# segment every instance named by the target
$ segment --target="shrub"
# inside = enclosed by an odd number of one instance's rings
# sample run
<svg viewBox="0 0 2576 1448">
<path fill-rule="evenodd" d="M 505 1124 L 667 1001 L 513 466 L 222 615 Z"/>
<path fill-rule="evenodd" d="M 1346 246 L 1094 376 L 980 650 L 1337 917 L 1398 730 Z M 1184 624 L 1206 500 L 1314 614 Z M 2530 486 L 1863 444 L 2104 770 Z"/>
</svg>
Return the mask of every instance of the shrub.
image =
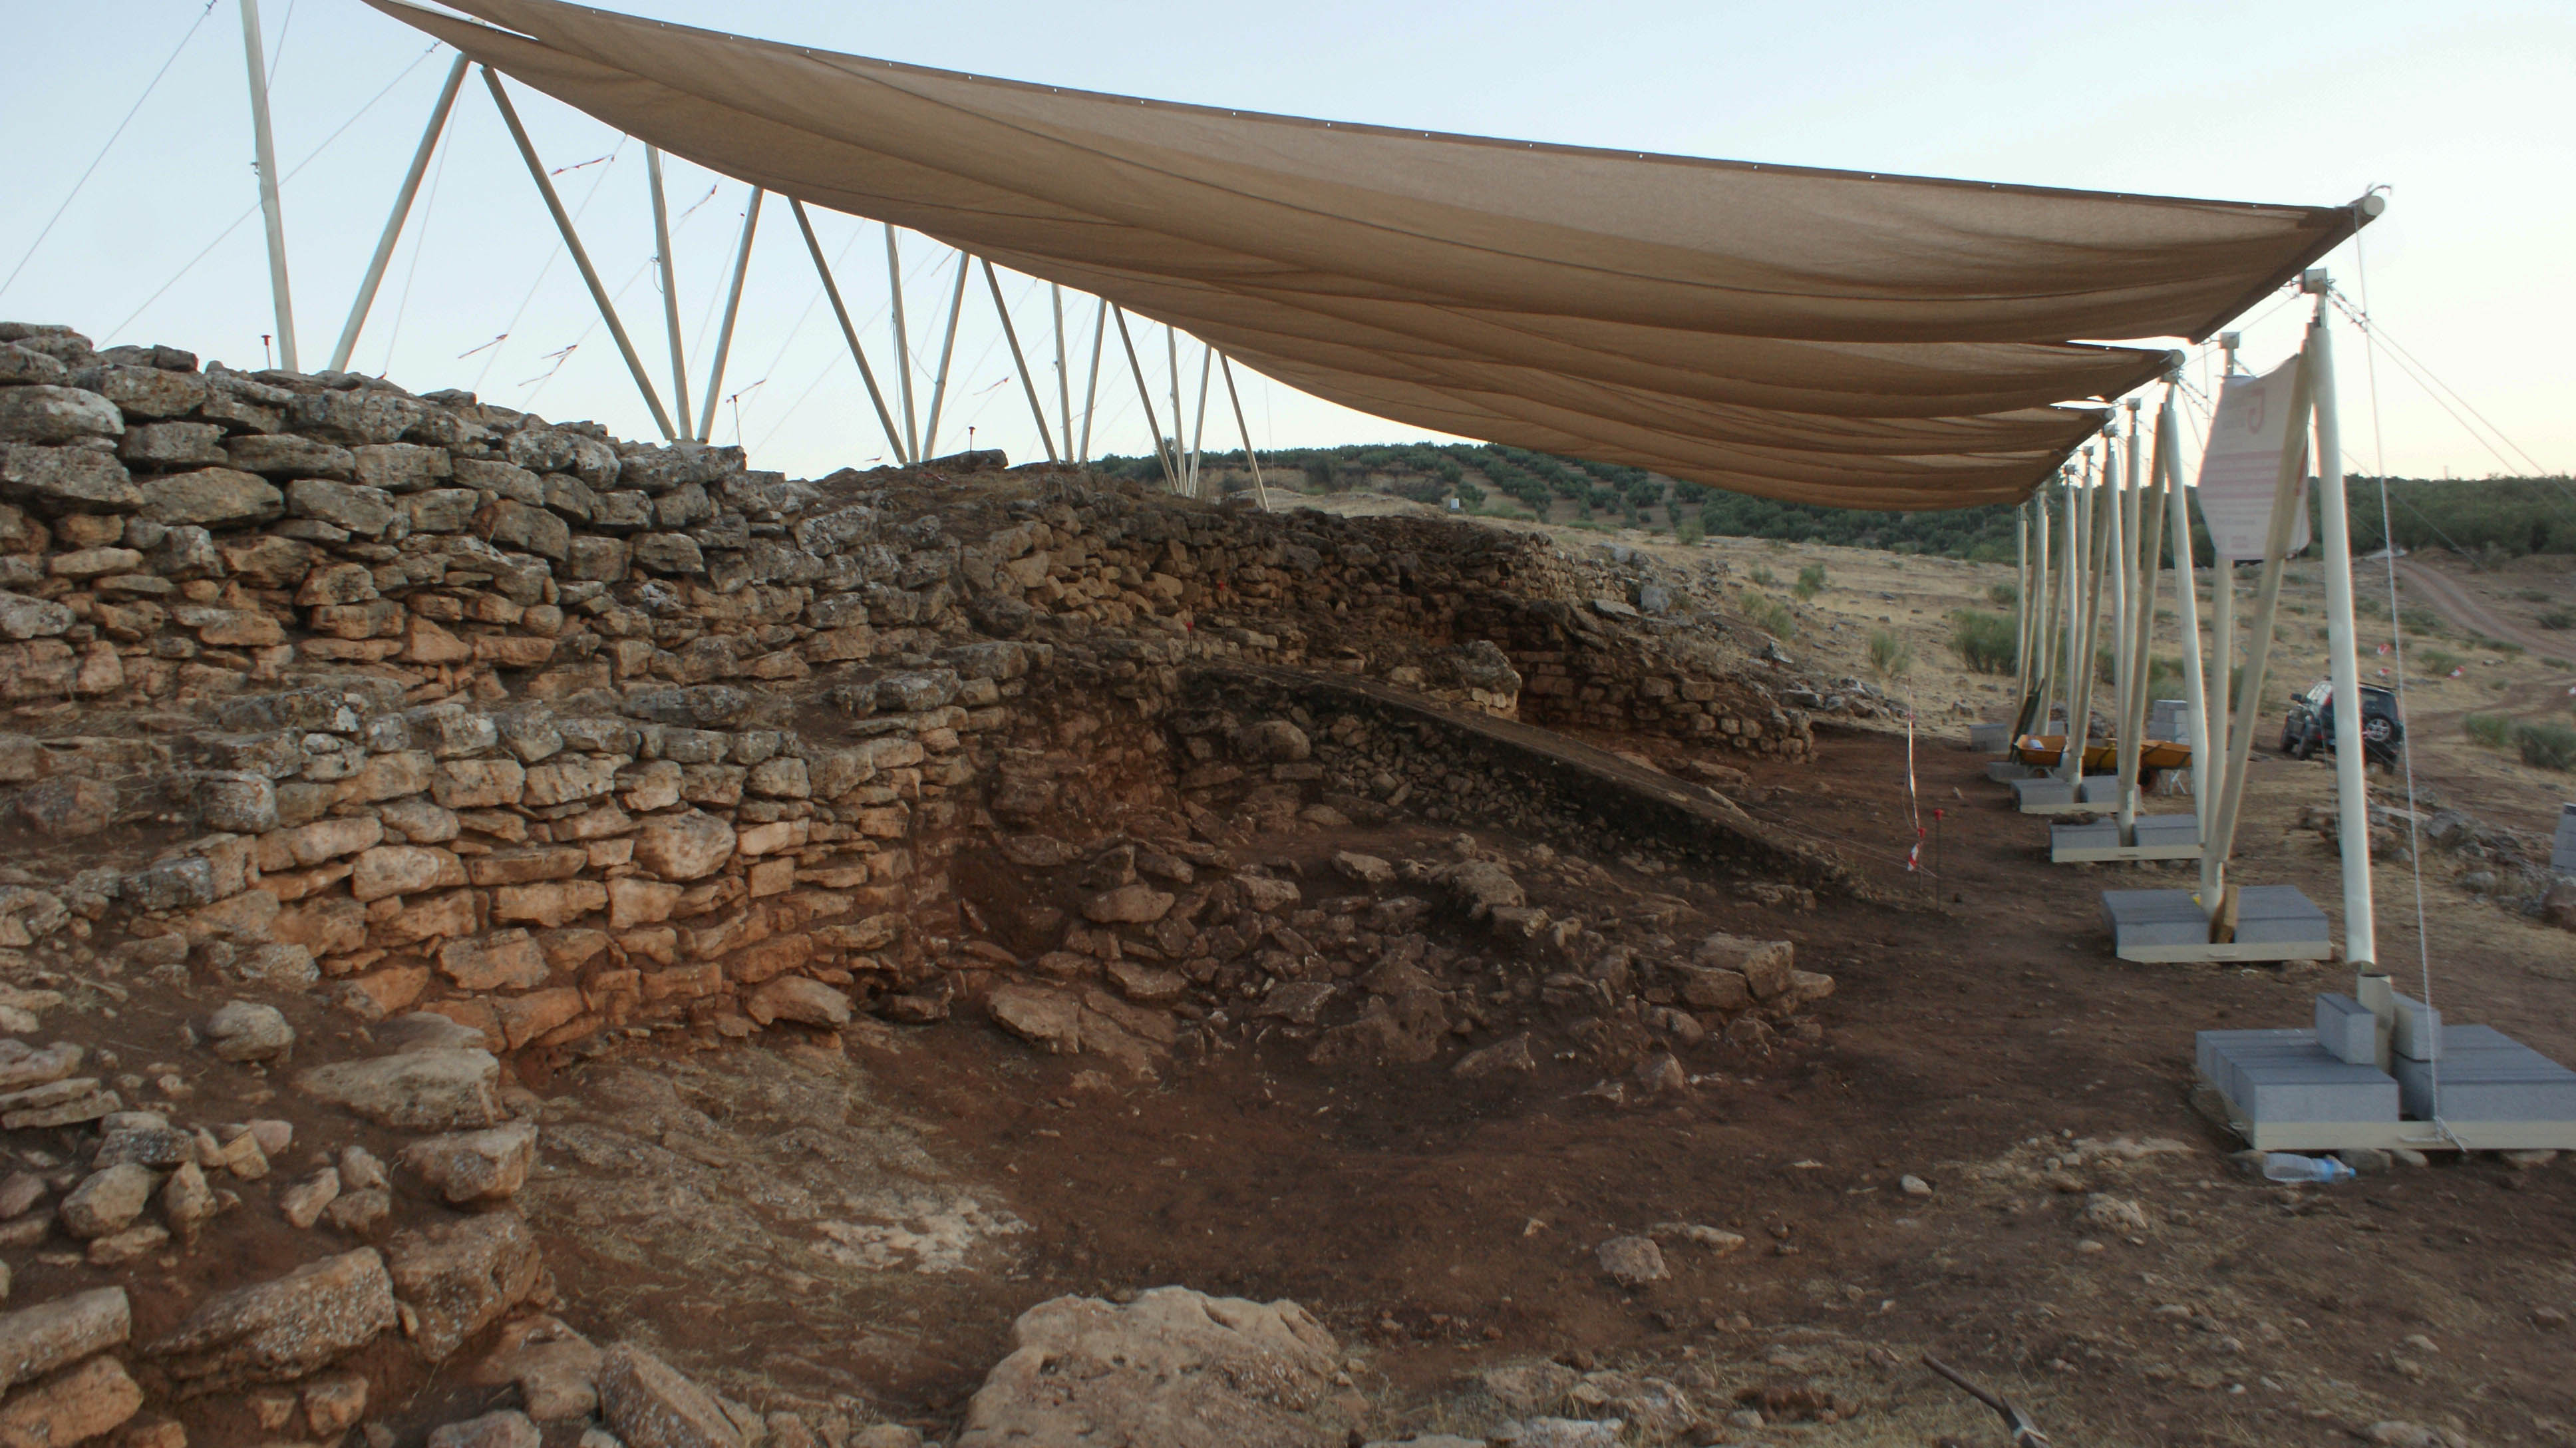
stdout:
<svg viewBox="0 0 2576 1448">
<path fill-rule="evenodd" d="M 2526 723 L 2515 726 L 2513 737 L 2523 762 L 2532 766 L 2565 772 L 2576 768 L 2576 728 L 2554 723 Z"/>
<path fill-rule="evenodd" d="M 2504 716 L 2489 714 L 2470 714 L 2463 719 L 2463 732 L 2475 743 L 2490 748 L 2502 749 L 2512 741 L 2514 721 Z"/>
<path fill-rule="evenodd" d="M 2020 591 L 2018 583 L 2002 582 L 1991 585 L 1987 591 L 1988 600 L 1997 607 L 2006 608 L 2016 608 L 2020 601 Z"/>
<path fill-rule="evenodd" d="M 2526 602 L 2549 602 L 2552 596 L 2545 590 L 2536 588 L 2526 587 L 2517 590 L 2515 596 Z"/>
<path fill-rule="evenodd" d="M 1808 565 L 1801 569 L 1792 591 L 1801 601 L 1810 600 L 1824 589 L 1826 582 L 1826 570 L 1822 563 Z"/>
<path fill-rule="evenodd" d="M 1779 639 L 1786 640 L 1794 637 L 1796 629 L 1795 619 L 1786 606 L 1775 600 L 1755 599 L 1747 603 L 1747 617 L 1757 627 Z"/>
<path fill-rule="evenodd" d="M 1705 536 L 1705 530 L 1697 520 L 1685 517 L 1676 523 L 1675 530 L 1677 540 L 1684 544 L 1695 544 Z"/>
<path fill-rule="evenodd" d="M 2552 630 L 2564 630 L 2576 627 L 2576 612 L 2563 608 L 2555 608 L 2540 613 L 2536 620 L 2540 627 Z"/>
<path fill-rule="evenodd" d="M 1776 577 L 1766 565 L 1757 565 L 1748 574 L 1749 581 L 1755 586 L 1766 588 L 1773 586 L 1776 582 Z"/>
<path fill-rule="evenodd" d="M 1905 676 L 1913 666 L 1914 658 L 1910 643 L 1891 631 L 1880 630 L 1872 632 L 1868 641 L 1869 659 L 1872 672 L 1882 679 L 1891 680 Z"/>
<path fill-rule="evenodd" d="M 2014 619 L 2007 616 L 1960 609 L 1952 615 L 1953 628 L 1952 647 L 1966 666 L 1974 672 L 1992 674 L 2011 674 L 2017 667 L 2017 629 Z"/>
<path fill-rule="evenodd" d="M 2462 657 L 2441 648 L 2425 648 L 2417 651 L 2415 658 L 2423 671 L 2434 675 L 2447 676 L 2464 662 Z"/>
</svg>

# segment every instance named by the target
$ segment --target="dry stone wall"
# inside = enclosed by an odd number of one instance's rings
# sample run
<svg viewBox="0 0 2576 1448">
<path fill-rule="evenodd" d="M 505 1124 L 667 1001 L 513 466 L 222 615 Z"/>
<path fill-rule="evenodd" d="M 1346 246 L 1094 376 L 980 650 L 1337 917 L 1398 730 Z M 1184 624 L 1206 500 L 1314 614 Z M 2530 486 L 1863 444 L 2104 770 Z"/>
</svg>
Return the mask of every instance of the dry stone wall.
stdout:
<svg viewBox="0 0 2576 1448">
<path fill-rule="evenodd" d="M 1066 710 L 1029 714 L 1030 690 L 1160 720 L 1194 667 L 1252 662 L 1351 673 L 1533 722 L 1643 731 L 1794 760 L 1808 751 L 1806 717 L 1540 539 L 1439 522 L 1210 509 L 1043 468 L 972 480 L 886 470 L 804 482 L 749 469 L 738 448 L 639 444 L 445 392 L 419 396 L 356 374 L 240 373 L 167 347 L 97 349 L 66 329 L 0 323 L 0 690 L 19 731 L 0 736 L 0 791 L 33 866 L 0 885 L 0 949 L 110 950 L 118 966 L 314 987 L 369 1021 L 427 1008 L 468 1024 L 497 1052 L 566 1047 L 660 1025 L 838 1024 L 860 1009 L 912 1021 L 945 1013 L 958 964 L 929 926 L 956 930 L 946 864 L 962 841 L 1020 817 L 1045 780 L 1021 734 L 1055 729 Z"/>
</svg>

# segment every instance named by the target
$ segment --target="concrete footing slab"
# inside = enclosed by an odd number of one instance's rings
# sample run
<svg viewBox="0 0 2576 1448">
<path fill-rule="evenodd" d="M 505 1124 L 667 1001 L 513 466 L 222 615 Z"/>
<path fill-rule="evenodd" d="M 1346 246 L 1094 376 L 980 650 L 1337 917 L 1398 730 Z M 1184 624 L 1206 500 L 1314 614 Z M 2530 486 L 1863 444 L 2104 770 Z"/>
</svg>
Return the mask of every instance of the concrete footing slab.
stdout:
<svg viewBox="0 0 2576 1448">
<path fill-rule="evenodd" d="M 2046 777 L 2047 771 L 2006 759 L 1989 762 L 1985 767 L 1987 776 L 1990 780 L 2003 783 Z"/>
<path fill-rule="evenodd" d="M 2222 944 L 2209 942 L 2207 918 L 2192 890 L 2131 890 L 2102 892 L 2103 914 L 2113 933 L 2115 953 L 2122 959 L 2141 963 L 2264 962 L 2330 959 L 2333 951 L 2326 915 L 2294 886 L 2257 886 L 2240 888 L 2236 940 Z"/>
<path fill-rule="evenodd" d="M 2097 813 L 2117 808 L 2121 796 L 2117 775 L 2093 775 L 2071 782 L 2050 774 L 2041 777 L 2012 781 L 2017 810 L 2028 814 Z"/>
<path fill-rule="evenodd" d="M 2122 845 L 2117 819 L 2099 819 L 2089 822 L 2056 824 L 2051 827 L 2051 861 L 2057 863 L 2176 860 L 2197 858 L 2201 852 L 2197 816 L 2189 814 L 2139 815 L 2134 820 L 2135 844 Z"/>
<path fill-rule="evenodd" d="M 2443 1027 L 2439 1060 L 2426 1061 L 2397 1056 L 2392 1064 L 2407 1115 L 2422 1118 L 2563 1122 L 2576 1129 L 2576 1072 L 2486 1026 L 2464 1025 Z"/>
<path fill-rule="evenodd" d="M 2437 1150 L 2576 1150 L 2576 1073 L 2488 1026 L 2442 1026 L 2436 1062 L 2392 1054 L 2386 1071 L 2370 1060 L 2348 1060 L 2376 1030 L 2355 1020 L 2359 1002 L 2332 994 L 2321 999 L 2316 1028 L 2202 1031 L 2195 1038 L 2197 1074 L 2214 1095 L 2225 1124 L 2258 1150 L 2315 1152 L 2357 1148 Z M 2320 1036 L 2347 1037 L 2341 1053 Z"/>
</svg>

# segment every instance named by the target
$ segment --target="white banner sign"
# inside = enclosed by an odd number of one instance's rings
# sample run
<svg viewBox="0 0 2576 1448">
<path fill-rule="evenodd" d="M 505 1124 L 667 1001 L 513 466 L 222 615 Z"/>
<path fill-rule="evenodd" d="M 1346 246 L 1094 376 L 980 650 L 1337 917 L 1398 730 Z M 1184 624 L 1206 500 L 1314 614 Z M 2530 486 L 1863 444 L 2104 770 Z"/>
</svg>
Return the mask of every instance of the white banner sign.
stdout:
<svg viewBox="0 0 2576 1448">
<path fill-rule="evenodd" d="M 2295 356 L 2266 376 L 2234 375 L 2225 381 L 2199 476 L 2197 494 L 2203 520 L 2219 560 L 2257 561 L 2264 557 L 2299 359 Z M 2293 556 L 2309 542 L 2307 492 L 2300 488 L 2287 550 Z"/>
</svg>

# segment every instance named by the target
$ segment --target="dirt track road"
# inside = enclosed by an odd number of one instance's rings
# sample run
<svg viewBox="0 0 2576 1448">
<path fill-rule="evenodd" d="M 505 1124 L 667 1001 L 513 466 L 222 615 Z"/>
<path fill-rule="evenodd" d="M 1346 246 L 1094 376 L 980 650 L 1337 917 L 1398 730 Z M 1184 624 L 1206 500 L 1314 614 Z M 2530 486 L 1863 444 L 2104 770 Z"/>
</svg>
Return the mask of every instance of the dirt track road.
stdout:
<svg viewBox="0 0 2576 1448">
<path fill-rule="evenodd" d="M 2491 638 L 2518 645 L 2539 655 L 2561 651 L 2567 646 L 2565 639 L 2553 640 L 2502 615 L 2456 579 L 2418 558 L 2398 559 L 2397 573 L 2409 592 L 2455 626 Z"/>
</svg>

